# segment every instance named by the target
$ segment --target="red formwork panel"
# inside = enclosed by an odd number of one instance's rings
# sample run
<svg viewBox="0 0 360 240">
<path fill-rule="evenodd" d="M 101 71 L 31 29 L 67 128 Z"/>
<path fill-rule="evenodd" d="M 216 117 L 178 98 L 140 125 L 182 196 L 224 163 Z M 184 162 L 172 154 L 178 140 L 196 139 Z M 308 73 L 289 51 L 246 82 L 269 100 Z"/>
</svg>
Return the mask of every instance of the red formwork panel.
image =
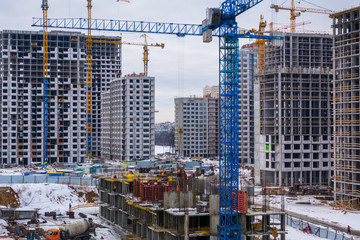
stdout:
<svg viewBox="0 0 360 240">
<path fill-rule="evenodd" d="M 243 213 L 247 213 L 248 209 L 248 195 L 247 191 L 239 190 L 238 192 L 237 199 L 238 205 L 237 203 L 238 212 Z M 234 191 L 232 195 L 234 199 L 236 197 L 236 193 Z M 233 206 L 234 211 L 236 207 L 235 205 L 234 205 Z"/>
<path fill-rule="evenodd" d="M 246 191 L 240 190 L 238 196 L 238 211 L 241 213 L 247 213 L 248 209 L 248 192 Z"/>
<path fill-rule="evenodd" d="M 140 194 L 139 194 L 142 201 L 149 201 L 154 202 L 159 201 L 163 201 L 165 192 L 172 191 L 173 187 L 170 183 L 166 181 L 161 181 L 163 182 L 155 182 L 141 183 L 140 186 L 139 190 Z"/>
</svg>

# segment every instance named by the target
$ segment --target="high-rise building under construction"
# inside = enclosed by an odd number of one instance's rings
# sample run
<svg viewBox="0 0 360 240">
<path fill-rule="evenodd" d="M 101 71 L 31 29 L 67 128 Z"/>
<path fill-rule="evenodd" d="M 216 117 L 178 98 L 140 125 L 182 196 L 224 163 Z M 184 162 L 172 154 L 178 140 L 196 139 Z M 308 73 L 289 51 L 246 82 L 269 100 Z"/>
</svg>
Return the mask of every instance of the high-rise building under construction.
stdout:
<svg viewBox="0 0 360 240">
<path fill-rule="evenodd" d="M 49 163 L 60 162 L 83 162 L 87 156 L 87 127 L 86 104 L 87 93 L 86 80 L 86 56 L 87 50 L 86 35 L 80 33 L 55 31 L 49 33 L 49 87 L 47 93 L 43 92 L 43 36 L 41 31 L 27 31 L 5 30 L 0 32 L 0 74 L 1 78 L 0 93 L 0 150 L 1 154 L 0 165 L 15 164 L 29 165 L 43 162 L 44 145 L 43 140 L 43 117 L 44 109 L 43 102 L 44 94 L 48 95 L 49 102 L 48 113 L 49 120 L 48 129 L 48 157 Z M 93 119 L 92 123 L 93 155 L 99 154 L 100 150 L 100 92 L 108 89 L 110 80 L 116 77 L 116 72 L 120 72 L 120 64 L 121 50 L 119 46 L 105 43 L 93 43 L 92 53 L 93 57 L 92 106 Z M 119 40 L 119 38 L 101 37 L 92 37 L 96 39 Z"/>
<path fill-rule="evenodd" d="M 333 19 L 334 47 L 334 74 L 333 85 L 334 99 L 333 101 L 334 115 L 333 119 L 334 123 L 334 150 L 333 155 L 334 165 L 334 195 L 335 199 L 350 207 L 359 206 L 360 190 L 360 126 L 360 89 L 359 85 L 360 59 L 359 55 L 360 51 L 360 26 L 359 22 L 360 12 L 360 7 L 347 10 L 330 15 Z"/>
<path fill-rule="evenodd" d="M 254 165 L 254 91 L 254 71 L 257 67 L 257 48 L 255 44 L 247 44 L 242 47 L 239 52 L 239 163 L 247 165 Z"/>
<path fill-rule="evenodd" d="M 255 86 L 255 181 L 259 183 L 263 181 L 277 185 L 320 184 L 329 184 L 331 180 L 332 163 L 331 158 L 331 136 L 332 132 L 331 119 L 332 41 L 332 36 L 324 35 L 297 33 L 286 33 L 280 47 L 273 42 L 268 43 L 266 47 L 265 67 Z"/>
<path fill-rule="evenodd" d="M 102 98 L 101 107 L 102 111 L 101 115 L 102 123 L 101 152 L 103 160 L 121 161 L 138 160 L 153 158 L 155 154 L 155 78 L 147 76 L 134 74 L 130 74 L 118 79 L 112 80 L 108 91 L 102 93 Z"/>
</svg>

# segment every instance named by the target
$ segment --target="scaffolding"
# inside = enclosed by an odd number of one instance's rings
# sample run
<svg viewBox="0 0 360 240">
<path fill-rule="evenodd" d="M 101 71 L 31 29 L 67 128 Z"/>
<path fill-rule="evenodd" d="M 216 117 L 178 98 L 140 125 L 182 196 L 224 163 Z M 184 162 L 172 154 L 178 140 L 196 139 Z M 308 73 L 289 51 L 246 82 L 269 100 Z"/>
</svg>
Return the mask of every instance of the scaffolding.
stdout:
<svg viewBox="0 0 360 240">
<path fill-rule="evenodd" d="M 350 210 L 359 209 L 360 187 L 360 106 L 360 102 L 359 67 L 360 63 L 359 50 L 360 35 L 359 34 L 360 27 L 358 21 L 360 14 L 360 6 L 341 12 L 330 15 L 333 19 L 334 47 L 335 58 L 334 58 L 333 103 L 334 143 L 334 152 L 333 157 L 335 162 L 333 179 L 334 183 L 334 191 L 335 197 L 334 208 Z"/>
</svg>

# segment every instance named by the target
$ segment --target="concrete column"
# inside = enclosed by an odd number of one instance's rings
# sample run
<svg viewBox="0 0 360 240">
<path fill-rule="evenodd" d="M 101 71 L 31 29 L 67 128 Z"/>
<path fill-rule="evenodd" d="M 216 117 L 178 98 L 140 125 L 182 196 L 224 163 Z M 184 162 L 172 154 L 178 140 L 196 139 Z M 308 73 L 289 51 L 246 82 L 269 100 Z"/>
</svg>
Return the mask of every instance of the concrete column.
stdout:
<svg viewBox="0 0 360 240">
<path fill-rule="evenodd" d="M 185 234 L 184 239 L 185 240 L 189 240 L 189 215 L 187 214 L 185 214 L 184 225 L 184 236 Z"/>
<path fill-rule="evenodd" d="M 285 214 L 283 214 L 281 215 L 281 219 L 280 223 L 281 221 L 280 225 L 281 223 L 281 227 L 280 229 L 281 231 L 285 231 Z M 282 237 L 279 239 L 284 240 L 285 240 L 285 235 L 283 232 L 280 237 Z"/>
</svg>

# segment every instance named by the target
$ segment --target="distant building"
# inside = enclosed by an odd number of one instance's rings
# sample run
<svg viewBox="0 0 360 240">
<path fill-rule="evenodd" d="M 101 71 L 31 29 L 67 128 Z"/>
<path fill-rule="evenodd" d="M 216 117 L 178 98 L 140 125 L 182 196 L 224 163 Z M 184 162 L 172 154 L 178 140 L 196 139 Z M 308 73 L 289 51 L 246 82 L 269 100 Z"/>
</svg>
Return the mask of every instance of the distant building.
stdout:
<svg viewBox="0 0 360 240">
<path fill-rule="evenodd" d="M 30 165 L 43 163 L 44 144 L 43 121 L 44 110 L 43 91 L 43 31 L 29 31 L 5 30 L 0 32 L 0 78 L 1 82 L 0 93 L 0 164 L 7 165 L 11 164 Z M 49 101 L 48 108 L 48 163 L 65 162 L 83 162 L 87 157 L 87 108 L 86 103 L 87 96 L 86 77 L 87 65 L 86 54 L 87 50 L 86 35 L 76 32 L 68 32 L 54 31 L 48 33 L 49 49 L 49 80 L 47 96 Z M 93 156 L 99 156 L 100 122 L 100 92 L 108 90 L 110 79 L 115 78 L 116 72 L 120 72 L 121 62 L 121 46 L 103 43 L 93 43 L 92 52 L 93 59 L 92 100 L 92 144 L 91 148 Z M 121 37 L 113 37 L 93 36 L 94 39 L 114 40 L 119 41 Z"/>
<path fill-rule="evenodd" d="M 254 71 L 257 67 L 257 47 L 253 44 L 243 46 L 239 53 L 239 162 L 243 164 L 250 165 L 254 165 L 254 147 L 255 143 L 254 138 Z"/>
<path fill-rule="evenodd" d="M 155 124 L 155 144 L 158 145 L 165 146 L 169 146 L 174 147 L 174 126 L 175 126 L 174 122 L 162 122 L 164 123 L 159 123 Z"/>
<path fill-rule="evenodd" d="M 174 122 L 166 122 L 162 123 L 156 123 L 155 126 L 155 131 L 158 132 L 170 132 L 171 130 L 174 126 L 175 125 Z"/>
<path fill-rule="evenodd" d="M 205 86 L 203 89 L 203 97 L 218 98 L 219 98 L 219 86 Z"/>
<path fill-rule="evenodd" d="M 333 113 L 334 131 L 333 135 L 334 139 L 333 149 L 334 173 L 333 179 L 334 183 L 334 199 L 340 201 L 345 205 L 349 205 L 356 207 L 353 203 L 359 202 L 360 194 L 360 161 L 360 98 L 359 100 L 360 92 L 359 86 L 360 76 L 359 62 L 360 64 L 359 49 L 359 25 L 360 7 L 356 7 L 348 10 L 330 15 L 333 19 L 333 29 L 334 37 L 333 46 L 334 54 L 333 58 L 334 68 L 334 76 L 332 85 L 333 89 Z"/>
<path fill-rule="evenodd" d="M 191 97 L 187 98 L 175 98 L 175 148 L 179 155 L 185 157 L 197 157 L 212 158 L 218 156 L 218 98 L 202 98 Z"/>
<path fill-rule="evenodd" d="M 265 67 L 260 81 L 256 81 L 255 90 L 255 179 L 257 184 L 263 182 L 280 186 L 284 185 L 307 184 L 321 184 L 326 185 L 330 184 L 333 163 L 331 159 L 331 145 L 332 127 L 331 106 L 332 98 L 331 94 L 332 68 L 332 36 L 326 35 L 295 33 L 286 33 L 281 45 L 275 45 L 276 42 L 269 42 L 266 47 L 265 58 Z"/>
<path fill-rule="evenodd" d="M 101 113 L 102 126 L 101 149 L 102 158 L 106 160 L 124 161 L 154 158 L 155 152 L 155 78 L 141 75 L 132 74 L 121 78 L 111 81 L 110 85 L 110 89 L 102 94 Z"/>
</svg>

